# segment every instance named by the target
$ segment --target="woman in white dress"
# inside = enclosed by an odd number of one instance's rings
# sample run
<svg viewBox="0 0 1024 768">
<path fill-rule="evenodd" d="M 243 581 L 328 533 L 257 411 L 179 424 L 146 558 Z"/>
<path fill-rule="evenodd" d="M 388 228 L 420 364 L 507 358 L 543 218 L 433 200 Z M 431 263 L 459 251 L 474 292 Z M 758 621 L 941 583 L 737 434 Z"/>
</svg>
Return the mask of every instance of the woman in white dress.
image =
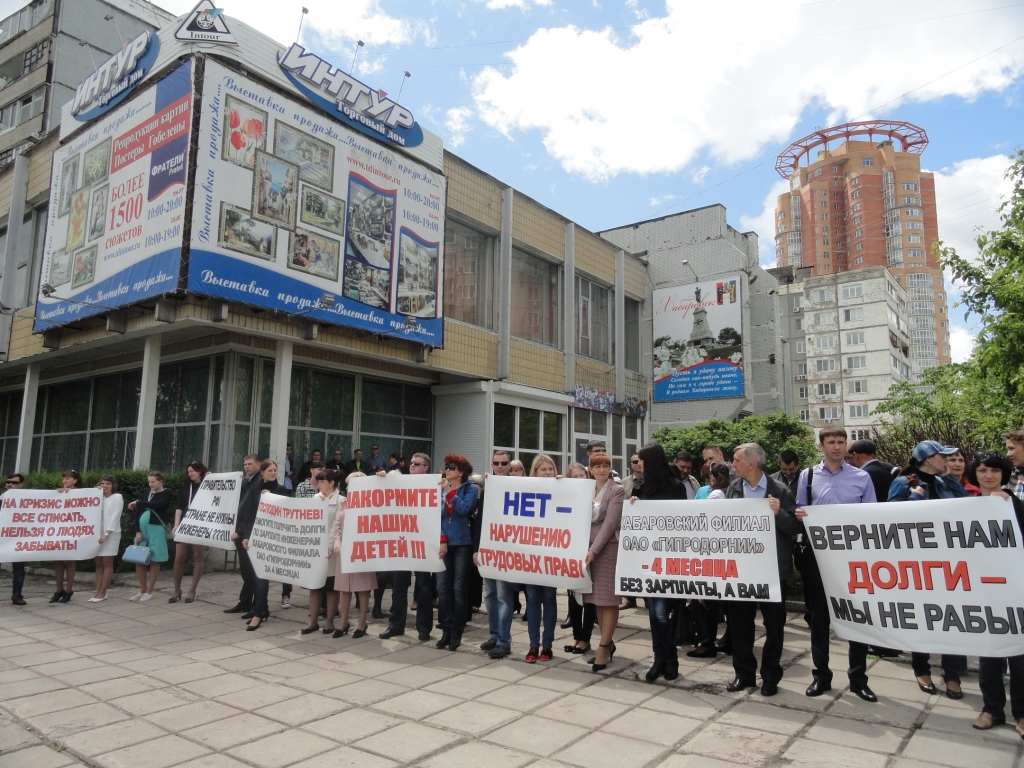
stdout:
<svg viewBox="0 0 1024 768">
<path fill-rule="evenodd" d="M 376 576 L 375 572 L 361 573 L 342 573 L 340 554 L 342 545 L 345 511 L 345 498 L 336 491 L 333 496 L 327 496 L 325 492 L 326 486 L 324 478 L 327 473 L 320 475 L 321 481 L 321 496 L 327 499 L 330 505 L 337 505 L 338 510 L 332 528 L 332 536 L 334 543 L 329 553 L 336 557 L 335 586 L 340 592 L 340 603 L 339 614 L 345 625 L 334 632 L 331 637 L 338 638 L 348 634 L 349 628 L 348 616 L 353 592 L 357 596 L 359 615 L 358 625 L 352 636 L 355 640 L 367 635 L 367 615 L 370 592 L 377 588 Z M 353 479 L 367 476 L 361 472 L 353 472 L 343 479 L 346 487 Z M 337 475 L 340 480 L 340 471 Z"/>
<path fill-rule="evenodd" d="M 101 478 L 99 486 L 103 494 L 101 527 L 99 539 L 100 549 L 96 557 L 95 571 L 96 593 L 88 602 L 101 602 L 107 600 L 107 591 L 113 579 L 113 562 L 118 553 L 121 534 L 121 517 L 124 505 L 123 496 L 117 492 L 116 478 L 110 474 L 104 474 Z"/>
</svg>

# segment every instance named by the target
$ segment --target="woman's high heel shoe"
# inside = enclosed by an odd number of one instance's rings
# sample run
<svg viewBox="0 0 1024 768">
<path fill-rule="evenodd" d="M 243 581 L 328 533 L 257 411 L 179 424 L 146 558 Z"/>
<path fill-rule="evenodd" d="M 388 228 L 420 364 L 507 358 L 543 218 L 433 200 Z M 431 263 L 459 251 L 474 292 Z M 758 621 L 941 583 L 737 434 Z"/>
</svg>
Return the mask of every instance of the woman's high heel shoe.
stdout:
<svg viewBox="0 0 1024 768">
<path fill-rule="evenodd" d="M 269 616 L 257 616 L 252 620 L 260 622 L 256 624 L 250 624 L 246 627 L 246 631 L 254 631 L 261 627 L 268 620 Z"/>
<path fill-rule="evenodd" d="M 302 629 L 300 633 L 304 635 L 309 634 L 315 632 L 320 629 L 319 624 L 314 624 Z"/>
<path fill-rule="evenodd" d="M 596 655 L 594 661 L 592 664 L 592 672 L 596 673 L 605 669 L 612 660 L 614 655 L 614 642 L 607 645 L 601 643 L 599 647 L 604 648 L 611 648 L 608 661 L 603 664 L 596 663 Z"/>
<path fill-rule="evenodd" d="M 332 635 L 332 638 L 337 639 L 344 636 L 348 634 L 349 630 L 349 625 L 347 624 L 341 629 L 335 630 Z"/>
</svg>

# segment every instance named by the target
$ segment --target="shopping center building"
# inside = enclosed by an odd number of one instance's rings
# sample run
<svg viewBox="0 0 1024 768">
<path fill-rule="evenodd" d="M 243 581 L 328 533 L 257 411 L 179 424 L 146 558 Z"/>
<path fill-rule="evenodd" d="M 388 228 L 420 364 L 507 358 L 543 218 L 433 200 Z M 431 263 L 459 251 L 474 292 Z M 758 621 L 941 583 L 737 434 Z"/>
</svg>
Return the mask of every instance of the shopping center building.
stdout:
<svg viewBox="0 0 1024 768">
<path fill-rule="evenodd" d="M 645 262 L 451 154 L 403 108 L 298 45 L 286 50 L 235 18 L 203 15 L 201 6 L 154 33 L 141 32 L 87 77 L 50 131 L 0 171 L 0 249 L 3 260 L 2 320 L 10 331 L 0 372 L 0 472 L 131 467 L 178 470 L 198 458 L 217 471 L 238 468 L 249 451 L 282 460 L 288 443 L 300 463 L 316 449 L 350 458 L 354 449 L 378 445 L 382 455 L 461 452 L 483 472 L 496 446 L 524 460 L 545 451 L 564 468 L 590 439 L 605 439 L 620 473 L 649 432 L 647 412 L 652 393 L 650 289 Z"/>
</svg>

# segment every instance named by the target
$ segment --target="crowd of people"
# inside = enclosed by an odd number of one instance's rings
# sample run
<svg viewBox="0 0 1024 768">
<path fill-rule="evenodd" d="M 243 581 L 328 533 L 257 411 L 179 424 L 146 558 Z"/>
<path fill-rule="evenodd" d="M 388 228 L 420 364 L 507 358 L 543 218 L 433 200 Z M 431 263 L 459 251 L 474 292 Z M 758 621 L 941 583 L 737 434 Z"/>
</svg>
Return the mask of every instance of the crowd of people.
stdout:
<svg viewBox="0 0 1024 768">
<path fill-rule="evenodd" d="M 994 451 L 976 452 L 969 463 L 960 449 L 928 440 L 918 443 L 901 469 L 879 460 L 872 440 L 850 440 L 843 428 L 827 427 L 819 432 L 820 463 L 803 468 L 797 453 L 785 449 L 778 457 L 779 472 L 767 475 L 765 450 L 755 442 L 736 446 L 730 463 L 718 446 L 705 446 L 697 478 L 694 455 L 682 450 L 670 462 L 660 444 L 650 443 L 630 457 L 630 473 L 620 480 L 602 441 L 588 443 L 586 463 L 572 463 L 561 476 L 553 457 L 535 455 L 528 469 L 504 450 L 494 451 L 489 471 L 481 476 L 461 454 L 447 454 L 437 471 L 442 477 L 440 572 L 343 573 L 340 565 L 347 484 L 354 478 L 374 474 L 430 474 L 432 458 L 424 453 L 384 460 L 375 444 L 366 460 L 358 449 L 346 463 L 337 449 L 326 463 L 318 450 L 296 472 L 290 446 L 281 480 L 276 462 L 246 455 L 233 540 L 242 581 L 237 604 L 224 612 L 241 615 L 253 632 L 269 618 L 270 582 L 256 577 L 247 550 L 263 492 L 322 499 L 326 504 L 331 540 L 327 583 L 309 593 L 309 622 L 301 634 L 320 632 L 339 639 L 347 635 L 353 593 L 358 606 L 354 639 L 367 635 L 369 618 L 388 618 L 382 640 L 404 635 L 410 606 L 419 642 L 431 642 L 437 607 L 438 649 L 458 650 L 473 612 L 484 610 L 490 637 L 479 647 L 495 660 L 512 654 L 512 622 L 525 601 L 528 647 L 523 657 L 528 664 L 552 660 L 557 614 L 556 588 L 482 578 L 478 570 L 484 497 L 489 477 L 592 478 L 595 482 L 587 564 L 593 584 L 589 591 L 570 591 L 564 628 L 573 630 L 565 654 L 586 655 L 595 674 L 613 665 L 620 610 L 638 606 L 635 599 L 617 597 L 615 575 L 622 512 L 638 500 L 767 499 L 774 521 L 782 599 L 778 602 L 645 597 L 654 660 L 645 677 L 648 682 L 679 677 L 679 646 L 692 645 L 689 658 L 714 658 L 720 653 L 731 655 L 735 677 L 725 690 L 735 692 L 757 687 L 758 660 L 754 652 L 756 614 L 761 613 L 766 634 L 760 658 L 761 695 L 775 696 L 781 681 L 787 582 L 796 569 L 803 585 L 804 617 L 810 629 L 813 679 L 805 695 L 817 698 L 831 689 L 829 603 L 813 549 L 805 541 L 803 523 L 811 506 L 993 496 L 1008 499 L 1024 529 L 1024 429 L 1006 433 L 1005 455 Z M 93 602 L 107 601 L 125 510 L 132 514 L 136 543 L 149 547 L 151 563 L 135 565 L 139 588 L 130 601 L 151 601 L 162 564 L 170 558 L 169 542 L 209 470 L 202 462 L 193 461 L 177 494 L 165 487 L 161 472 L 149 472 L 147 493 L 125 505 L 113 475 L 103 475 L 99 484 L 103 500 Z M 978 678 L 985 706 L 973 726 L 983 731 L 1005 723 L 1004 673 L 1009 672 L 1011 711 L 1018 732 L 1024 739 L 1024 658 L 981 658 Z M 169 602 L 194 602 L 203 572 L 204 546 L 174 544 L 174 582 Z M 877 702 L 867 676 L 868 656 L 899 657 L 901 650 L 848 642 L 849 691 L 866 702 Z M 961 677 L 967 670 L 966 656 L 942 655 L 943 695 L 962 699 Z M 68 603 L 74 592 L 75 561 L 54 562 L 57 589 L 49 602 Z M 928 653 L 911 653 L 912 671 L 923 694 L 937 694 Z M 12 603 L 23 606 L 24 563 L 15 563 Z M 83 487 L 80 473 L 63 472 L 61 492 Z M 23 488 L 24 476 L 14 473 L 6 479 L 6 490 Z M 189 553 L 193 566 L 188 593 L 181 591 Z M 282 585 L 282 608 L 290 608 L 291 584 Z M 390 612 L 383 612 L 383 597 L 391 589 Z M 596 650 L 592 644 L 595 625 L 599 635 Z"/>
</svg>

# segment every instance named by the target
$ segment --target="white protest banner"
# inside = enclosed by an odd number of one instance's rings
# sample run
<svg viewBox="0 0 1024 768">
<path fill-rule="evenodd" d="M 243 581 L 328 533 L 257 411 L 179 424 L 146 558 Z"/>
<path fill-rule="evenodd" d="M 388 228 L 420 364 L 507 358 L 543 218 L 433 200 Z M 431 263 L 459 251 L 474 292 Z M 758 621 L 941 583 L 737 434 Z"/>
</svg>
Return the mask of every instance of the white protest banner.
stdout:
<svg viewBox="0 0 1024 768">
<path fill-rule="evenodd" d="M 98 554 L 102 507 L 102 492 L 98 489 L 75 489 L 65 492 L 34 490 L 9 490 L 4 493 L 0 505 L 0 562 L 79 560 L 94 558 Z"/>
<path fill-rule="evenodd" d="M 773 514 L 766 499 L 734 499 L 730 500 L 672 501 L 640 501 L 624 503 L 616 570 L 616 593 L 622 595 L 702 598 L 747 601 L 782 602 Z"/>
<path fill-rule="evenodd" d="M 1024 544 L 1011 502 L 994 496 L 899 503 L 808 506 L 804 522 L 824 585 L 836 634 L 847 640 L 917 652 L 1004 657 L 1024 654 L 1024 600 L 1019 589 L 1024 582 Z"/>
<path fill-rule="evenodd" d="M 174 542 L 206 546 L 228 550 L 236 549 L 231 537 L 235 529 L 242 477 L 241 471 L 206 475 L 174 533 Z"/>
<path fill-rule="evenodd" d="M 479 554 L 481 577 L 518 583 L 588 591 L 593 584 L 584 562 L 588 549 L 595 488 L 594 480 L 508 477 L 491 476 L 487 479 Z"/>
<path fill-rule="evenodd" d="M 328 519 L 326 501 L 318 498 L 294 498 L 265 493 L 261 497 L 253 530 L 249 540 L 249 556 L 257 578 L 294 584 L 307 589 L 317 589 L 324 586 L 328 575 L 328 551 L 333 542 L 330 538 L 332 526 Z"/>
<path fill-rule="evenodd" d="M 445 569 L 440 555 L 442 493 L 439 474 L 355 478 L 348 486 L 342 539 L 341 568 L 343 573 L 390 571 L 438 572 Z"/>
</svg>

